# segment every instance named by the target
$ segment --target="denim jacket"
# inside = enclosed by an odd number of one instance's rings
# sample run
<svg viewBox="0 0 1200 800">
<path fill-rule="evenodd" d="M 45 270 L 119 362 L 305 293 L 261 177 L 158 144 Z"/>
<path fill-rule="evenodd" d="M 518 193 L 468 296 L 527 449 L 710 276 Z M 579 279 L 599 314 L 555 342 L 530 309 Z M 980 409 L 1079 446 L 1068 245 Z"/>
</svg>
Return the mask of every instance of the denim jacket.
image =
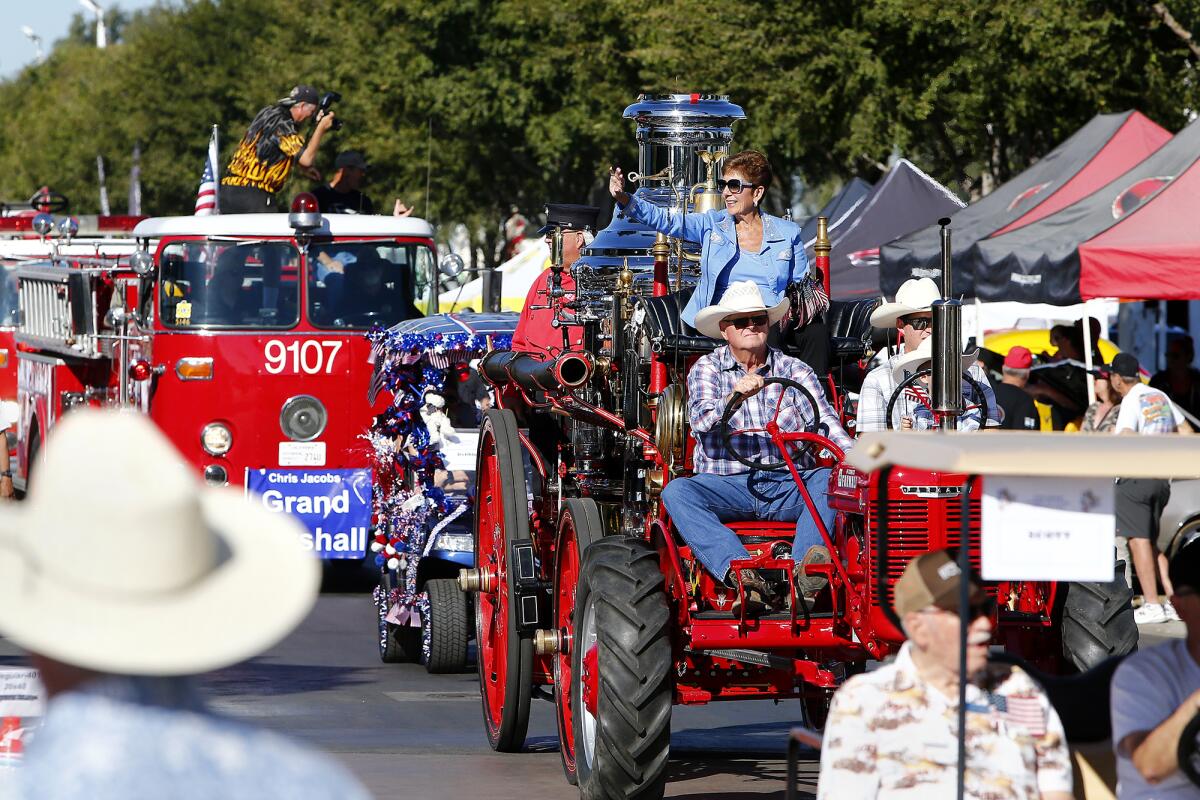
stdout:
<svg viewBox="0 0 1200 800">
<path fill-rule="evenodd" d="M 698 286 L 681 315 L 684 322 L 693 327 L 698 311 L 718 301 L 713 295 L 718 276 L 738 255 L 738 244 L 732 215 L 724 209 L 698 213 L 678 214 L 653 204 L 636 195 L 630 195 L 630 201 L 622 210 L 632 219 L 664 234 L 701 244 L 701 273 Z M 789 283 L 802 280 L 808 273 L 809 267 L 799 224 L 760 212 L 763 226 L 763 243 L 773 263 L 778 266 L 777 273 L 760 282 L 760 286 L 774 289 L 774 298 L 764 297 L 769 306 L 781 300 Z"/>
</svg>

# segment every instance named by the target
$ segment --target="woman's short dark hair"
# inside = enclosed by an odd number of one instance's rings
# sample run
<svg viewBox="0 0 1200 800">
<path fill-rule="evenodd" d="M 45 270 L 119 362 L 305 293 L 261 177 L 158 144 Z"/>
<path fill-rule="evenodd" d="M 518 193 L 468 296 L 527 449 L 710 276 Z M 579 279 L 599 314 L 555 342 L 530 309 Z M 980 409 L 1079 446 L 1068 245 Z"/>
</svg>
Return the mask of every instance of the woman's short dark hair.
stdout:
<svg viewBox="0 0 1200 800">
<path fill-rule="evenodd" d="M 724 162 L 724 171 L 736 170 L 743 174 L 748 180 L 757 186 L 768 188 L 771 183 L 773 175 L 769 162 L 764 154 L 755 150 L 744 150 L 730 157 Z"/>
</svg>

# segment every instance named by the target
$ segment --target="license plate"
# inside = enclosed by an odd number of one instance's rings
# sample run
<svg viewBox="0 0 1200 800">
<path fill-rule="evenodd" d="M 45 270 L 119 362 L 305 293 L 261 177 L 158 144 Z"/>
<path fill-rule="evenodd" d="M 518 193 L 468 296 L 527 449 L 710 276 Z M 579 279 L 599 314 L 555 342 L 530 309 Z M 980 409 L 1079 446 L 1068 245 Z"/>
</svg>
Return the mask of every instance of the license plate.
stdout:
<svg viewBox="0 0 1200 800">
<path fill-rule="evenodd" d="M 326 462 L 326 443 L 322 442 L 279 442 L 278 460 L 279 466 L 324 466 Z"/>
</svg>

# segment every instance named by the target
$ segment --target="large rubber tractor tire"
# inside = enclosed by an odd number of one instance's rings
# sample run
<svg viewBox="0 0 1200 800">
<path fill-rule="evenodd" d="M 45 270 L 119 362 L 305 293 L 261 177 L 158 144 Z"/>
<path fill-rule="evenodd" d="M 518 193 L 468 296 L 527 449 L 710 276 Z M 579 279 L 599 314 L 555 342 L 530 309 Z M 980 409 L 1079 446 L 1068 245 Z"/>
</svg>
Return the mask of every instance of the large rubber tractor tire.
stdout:
<svg viewBox="0 0 1200 800">
<path fill-rule="evenodd" d="M 420 628 L 411 626 L 398 626 L 387 621 L 385 617 L 388 611 L 387 598 L 394 584 L 390 577 L 391 573 L 382 573 L 380 579 L 379 590 L 375 592 L 375 601 L 379 642 L 379 653 L 382 663 L 402 663 L 419 661 L 421 656 L 422 642 Z"/>
<path fill-rule="evenodd" d="M 585 555 L 578 585 L 574 618 L 575 632 L 571 685 L 575 749 L 578 781 L 584 800 L 650 799 L 664 797 L 673 699 L 669 612 L 657 553 L 640 540 L 611 535 L 592 544 Z"/>
<path fill-rule="evenodd" d="M 517 633 L 517 607 L 511 600 L 515 595 L 515 578 L 507 568 L 512 541 L 529 538 L 529 513 L 520 440 L 515 415 L 508 409 L 486 410 L 481 428 L 476 476 L 475 537 L 475 568 L 491 574 L 495 585 L 475 595 L 477 660 L 485 728 L 490 746 L 500 752 L 515 752 L 521 749 L 527 734 L 532 686 L 533 638 Z"/>
<path fill-rule="evenodd" d="M 598 504 L 590 498 L 571 498 L 566 500 L 559 522 L 554 579 L 554 628 L 560 633 L 560 642 L 574 642 L 574 610 L 576 606 L 578 582 L 584 555 L 590 546 L 603 536 L 603 522 Z M 573 649 L 569 644 L 566 648 L 561 647 L 554 658 L 554 695 L 560 754 L 566 778 L 573 786 L 577 781 L 575 755 L 572 699 Z"/>
<path fill-rule="evenodd" d="M 468 598 L 458 587 L 457 581 L 450 579 L 435 579 L 427 582 L 425 587 L 429 600 L 430 654 L 425 666 L 430 674 L 462 672 L 467 663 L 470 634 L 468 615 Z"/>
<path fill-rule="evenodd" d="M 1064 657 L 1080 671 L 1086 671 L 1110 657 L 1124 655 L 1136 650 L 1139 636 L 1131 603 L 1133 593 L 1124 579 L 1124 564 L 1117 561 L 1114 579 L 1109 582 L 1074 582 L 1067 584 L 1067 593 L 1063 608 L 1061 629 Z"/>
</svg>

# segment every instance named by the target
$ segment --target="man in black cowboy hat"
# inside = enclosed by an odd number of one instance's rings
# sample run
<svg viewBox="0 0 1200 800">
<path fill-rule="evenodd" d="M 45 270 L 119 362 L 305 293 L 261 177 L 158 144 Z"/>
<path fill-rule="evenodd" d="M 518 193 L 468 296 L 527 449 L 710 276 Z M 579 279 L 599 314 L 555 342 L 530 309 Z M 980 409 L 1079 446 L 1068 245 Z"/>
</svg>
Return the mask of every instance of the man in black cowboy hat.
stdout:
<svg viewBox="0 0 1200 800">
<path fill-rule="evenodd" d="M 306 144 L 297 127 L 317 113 L 320 93 L 312 86 L 301 84 L 294 87 L 288 95 L 257 113 L 227 167 L 220 189 L 220 209 L 222 213 L 247 213 L 270 212 L 276 210 L 274 194 L 280 190 L 290 174 L 294 162 L 313 180 L 321 180 L 314 166 L 321 138 L 334 125 L 334 113 L 330 111 L 319 114 L 313 134 Z"/>
<path fill-rule="evenodd" d="M 513 336 L 512 349 L 545 355 L 560 352 L 564 345 L 563 329 L 553 327 L 554 310 L 551 306 L 551 291 L 554 274 L 548 262 L 547 268 L 534 282 L 530 289 Z M 563 253 L 559 287 L 566 293 L 574 293 L 575 281 L 570 274 L 570 268 L 579 257 L 583 248 L 592 240 L 600 208 L 575 204 L 546 204 L 545 209 L 547 223 L 537 232 L 550 243 L 555 229 L 562 229 Z M 582 329 L 577 326 L 567 326 L 567 341 L 573 346 L 582 344 Z"/>
</svg>

